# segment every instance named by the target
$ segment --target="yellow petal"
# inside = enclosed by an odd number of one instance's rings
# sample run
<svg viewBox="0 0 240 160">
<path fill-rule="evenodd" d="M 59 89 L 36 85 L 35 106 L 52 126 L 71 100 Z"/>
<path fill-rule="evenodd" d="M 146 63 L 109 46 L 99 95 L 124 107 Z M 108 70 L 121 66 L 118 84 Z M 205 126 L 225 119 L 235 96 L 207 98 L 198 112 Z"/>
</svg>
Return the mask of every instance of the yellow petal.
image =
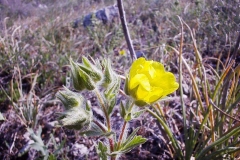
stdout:
<svg viewBox="0 0 240 160">
<path fill-rule="evenodd" d="M 142 67 L 143 69 L 143 66 L 146 61 L 142 56 L 141 58 L 140 58 L 133 62 L 133 63 L 130 70 L 130 78 L 135 76 Z"/>
<path fill-rule="evenodd" d="M 129 84 L 129 85 L 130 90 L 133 89 L 139 85 L 142 89 L 146 91 L 150 91 L 150 87 L 151 87 L 148 79 L 146 75 L 142 74 L 138 74 L 136 75 L 130 79 Z"/>
</svg>

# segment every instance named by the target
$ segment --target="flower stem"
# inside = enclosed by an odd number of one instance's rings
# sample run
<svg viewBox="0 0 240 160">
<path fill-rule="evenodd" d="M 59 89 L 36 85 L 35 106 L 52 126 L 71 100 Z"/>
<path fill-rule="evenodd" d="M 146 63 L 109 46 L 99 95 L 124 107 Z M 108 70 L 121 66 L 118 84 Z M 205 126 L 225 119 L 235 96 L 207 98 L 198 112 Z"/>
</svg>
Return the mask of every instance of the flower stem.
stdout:
<svg viewBox="0 0 240 160">
<path fill-rule="evenodd" d="M 108 131 L 104 128 L 102 124 L 95 120 L 92 121 L 104 132 L 106 132 Z"/>
<path fill-rule="evenodd" d="M 125 131 L 128 121 L 124 120 L 124 123 L 122 127 L 118 142 L 117 146 L 117 150 L 121 149 L 120 148 L 121 143 L 123 138 L 123 136 L 125 132 Z M 132 112 L 131 111 L 135 103 L 133 101 L 132 103 L 128 109 L 128 112 Z"/>
<path fill-rule="evenodd" d="M 101 95 L 100 91 L 97 89 L 94 90 L 97 97 L 104 113 L 106 121 L 107 127 L 107 131 L 105 132 L 111 132 L 111 127 L 110 118 L 107 112 L 107 109 L 102 96 Z M 110 152 L 113 152 L 114 150 L 114 140 L 111 135 L 108 139 L 109 141 L 110 148 Z M 115 156 L 111 156 L 111 160 L 115 160 L 116 158 Z"/>
<path fill-rule="evenodd" d="M 111 130 L 111 125 L 109 115 L 108 115 L 106 107 L 103 99 L 98 89 L 95 89 L 95 93 L 98 99 L 104 113 L 107 125 L 108 132 L 112 131 Z"/>
<path fill-rule="evenodd" d="M 122 127 L 121 133 L 119 137 L 117 148 L 118 149 L 120 149 L 120 147 L 123 137 L 127 123 L 127 121 L 124 121 L 124 123 Z"/>
</svg>

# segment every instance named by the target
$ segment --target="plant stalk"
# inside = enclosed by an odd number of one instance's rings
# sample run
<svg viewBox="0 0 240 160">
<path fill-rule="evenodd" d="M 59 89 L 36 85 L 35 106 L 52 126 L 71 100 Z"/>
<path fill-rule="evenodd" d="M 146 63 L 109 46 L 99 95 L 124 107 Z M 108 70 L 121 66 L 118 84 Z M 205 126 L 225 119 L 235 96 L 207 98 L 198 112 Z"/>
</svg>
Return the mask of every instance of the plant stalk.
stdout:
<svg viewBox="0 0 240 160">
<path fill-rule="evenodd" d="M 127 23 L 124 9 L 123 5 L 122 0 L 117 0 L 117 2 L 119 13 L 122 26 L 124 34 L 127 44 L 127 45 L 129 49 L 132 61 L 136 60 L 137 59 L 133 46 L 131 38 L 129 32 L 127 25 Z"/>
</svg>

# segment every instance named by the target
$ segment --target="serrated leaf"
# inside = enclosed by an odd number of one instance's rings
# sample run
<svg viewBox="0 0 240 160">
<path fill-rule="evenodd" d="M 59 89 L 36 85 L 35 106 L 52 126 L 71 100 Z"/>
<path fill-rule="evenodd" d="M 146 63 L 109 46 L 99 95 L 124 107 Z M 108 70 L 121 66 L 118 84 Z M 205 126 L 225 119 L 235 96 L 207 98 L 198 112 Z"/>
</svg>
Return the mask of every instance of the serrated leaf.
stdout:
<svg viewBox="0 0 240 160">
<path fill-rule="evenodd" d="M 141 137 L 143 136 L 134 136 L 132 140 L 124 144 L 126 145 L 122 146 L 121 147 L 119 151 L 123 153 L 126 153 L 130 151 L 134 148 L 146 142 L 147 140 L 148 139 Z"/>
<path fill-rule="evenodd" d="M 100 160 L 107 160 L 107 152 L 108 150 L 106 145 L 105 145 L 100 141 L 98 144 L 97 149 L 97 153 L 99 157 Z"/>
<path fill-rule="evenodd" d="M 128 137 L 122 144 L 121 146 L 125 146 L 126 144 L 127 143 L 132 140 L 138 131 L 139 129 L 139 127 L 137 127 Z"/>
<path fill-rule="evenodd" d="M 139 127 L 135 129 L 128 137 L 124 142 L 124 143 L 121 144 L 119 149 L 116 151 L 111 153 L 111 155 L 114 155 L 126 153 L 130 151 L 134 148 L 146 142 L 147 140 L 148 139 L 141 137 L 143 136 L 136 136 L 136 134 L 139 129 Z"/>
</svg>

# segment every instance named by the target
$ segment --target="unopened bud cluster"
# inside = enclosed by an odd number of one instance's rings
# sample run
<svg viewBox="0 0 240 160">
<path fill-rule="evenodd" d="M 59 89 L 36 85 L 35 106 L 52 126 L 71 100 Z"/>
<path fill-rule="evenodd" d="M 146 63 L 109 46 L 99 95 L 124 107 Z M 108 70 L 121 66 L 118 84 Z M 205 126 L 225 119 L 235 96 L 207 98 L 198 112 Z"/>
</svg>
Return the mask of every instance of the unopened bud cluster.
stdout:
<svg viewBox="0 0 240 160">
<path fill-rule="evenodd" d="M 105 107 L 108 113 L 111 114 L 112 110 L 115 105 L 116 101 L 116 93 L 117 95 L 119 90 L 120 84 L 120 80 L 119 76 L 115 73 L 111 67 L 111 63 L 109 59 L 104 59 L 100 62 L 99 60 L 94 64 L 87 59 L 84 55 L 82 58 L 82 63 L 75 62 L 70 58 L 70 63 L 72 82 L 74 89 L 78 91 L 81 91 L 85 89 L 91 91 L 100 86 L 104 87 L 105 89 L 103 96 L 105 101 L 106 106 Z M 64 89 L 58 92 L 56 96 L 62 103 L 65 107 L 65 111 L 60 114 L 59 120 L 59 124 L 66 127 L 70 129 L 75 129 L 80 130 L 85 127 L 85 128 L 89 128 L 91 126 L 92 116 L 91 104 L 86 102 L 86 100 L 78 93 L 72 91 L 65 87 Z"/>
</svg>

